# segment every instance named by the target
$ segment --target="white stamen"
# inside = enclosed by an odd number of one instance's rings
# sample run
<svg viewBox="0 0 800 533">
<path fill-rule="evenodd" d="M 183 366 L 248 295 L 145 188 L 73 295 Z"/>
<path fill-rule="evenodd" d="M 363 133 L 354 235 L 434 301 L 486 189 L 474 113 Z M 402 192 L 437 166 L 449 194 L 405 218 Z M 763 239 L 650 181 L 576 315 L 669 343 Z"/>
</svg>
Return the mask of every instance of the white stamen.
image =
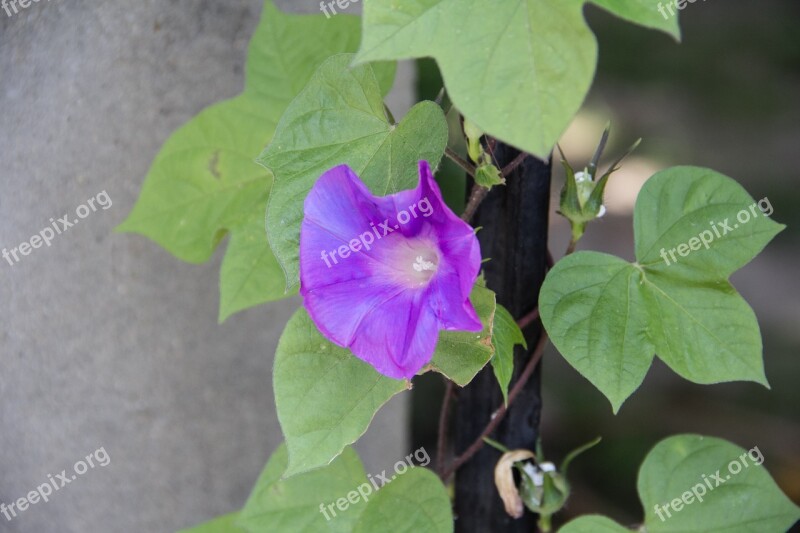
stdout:
<svg viewBox="0 0 800 533">
<path fill-rule="evenodd" d="M 429 261 L 425 261 L 422 256 L 417 256 L 415 263 L 412 264 L 414 270 L 418 272 L 429 271 L 435 271 L 436 269 L 435 264 Z"/>
<path fill-rule="evenodd" d="M 539 465 L 540 469 L 544 472 L 554 472 L 557 470 L 556 469 L 555 465 L 551 462 L 544 462 Z"/>
<path fill-rule="evenodd" d="M 539 487 L 543 486 L 544 482 L 544 477 L 542 471 L 536 466 L 529 462 L 523 465 L 522 468 L 523 470 L 533 482 L 535 487 Z"/>
</svg>

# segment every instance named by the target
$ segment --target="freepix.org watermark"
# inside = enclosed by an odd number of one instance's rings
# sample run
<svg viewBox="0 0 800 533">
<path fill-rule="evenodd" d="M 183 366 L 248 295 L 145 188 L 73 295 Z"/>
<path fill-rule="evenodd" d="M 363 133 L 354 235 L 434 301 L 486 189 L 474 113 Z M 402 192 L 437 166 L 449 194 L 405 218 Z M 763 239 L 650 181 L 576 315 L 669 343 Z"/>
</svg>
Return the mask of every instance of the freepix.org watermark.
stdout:
<svg viewBox="0 0 800 533">
<path fill-rule="evenodd" d="M 769 199 L 766 197 L 751 205 L 748 209 L 743 209 L 736 214 L 736 222 L 731 222 L 729 217 L 720 222 L 709 221 L 710 229 L 704 230 L 684 243 L 668 250 L 664 247 L 660 251 L 660 255 L 667 266 L 680 261 L 676 254 L 681 257 L 686 257 L 692 252 L 704 247 L 708 249 L 715 240 L 728 234 L 761 215 L 769 217 L 774 211 Z"/>
<path fill-rule="evenodd" d="M 681 496 L 672 500 L 666 504 L 655 504 L 655 512 L 662 522 L 672 516 L 670 509 L 676 513 L 696 501 L 702 502 L 706 494 L 730 480 L 732 475 L 737 475 L 744 469 L 749 467 L 751 463 L 760 466 L 764 461 L 764 456 L 756 446 L 730 462 L 727 467 L 728 474 L 724 476 L 719 469 L 711 475 L 702 474 L 700 482 L 681 494 Z"/>
<path fill-rule="evenodd" d="M 13 15 L 18 13 L 20 9 L 27 9 L 33 3 L 37 3 L 41 0 L 0 0 L 0 6 L 4 10 L 8 17 L 12 17 Z M 47 0 L 48 3 L 51 0 Z"/>
<path fill-rule="evenodd" d="M 346 10 L 352 4 L 358 3 L 360 0 L 335 0 L 331 1 L 320 1 L 320 11 L 324 13 L 328 19 L 337 14 L 336 7 L 338 6 L 340 10 Z"/>
<path fill-rule="evenodd" d="M 56 236 L 63 233 L 100 208 L 107 211 L 112 205 L 112 200 L 104 189 L 94 197 L 88 199 L 85 203 L 78 206 L 75 210 L 76 218 L 70 219 L 69 214 L 65 214 L 59 219 L 49 218 L 51 225 L 46 227 L 19 245 L 9 249 L 3 248 L 1 253 L 3 258 L 12 267 L 21 260 L 21 256 L 28 256 L 32 251 L 45 245 L 49 247 Z"/>
<path fill-rule="evenodd" d="M 662 15 L 665 20 L 668 20 L 670 16 L 674 17 L 676 13 L 673 8 L 677 8 L 678 10 L 682 10 L 686 8 L 688 4 L 692 4 L 699 0 L 668 0 L 665 2 L 666 6 L 659 2 L 657 8 Z M 669 16 L 667 13 L 668 10 Z M 703 0 L 704 2 L 707 0 Z"/>
<path fill-rule="evenodd" d="M 374 476 L 368 475 L 368 482 L 363 483 L 353 490 L 347 493 L 346 497 L 342 497 L 329 504 L 323 503 L 320 504 L 320 511 L 328 521 L 337 516 L 336 509 L 342 512 L 346 511 L 351 505 L 355 505 L 361 501 L 367 502 L 372 494 L 395 479 L 409 469 L 416 466 L 411 459 L 415 459 L 419 466 L 427 466 L 430 462 L 430 457 L 423 446 L 394 465 L 395 475 L 388 477 L 386 470 Z"/>
<path fill-rule="evenodd" d="M 55 475 L 47 474 L 47 481 L 17 500 L 10 503 L 0 502 L 0 512 L 9 522 L 31 506 L 41 502 L 47 503 L 54 492 L 59 490 L 76 480 L 80 476 L 97 467 L 104 467 L 111 463 L 111 459 L 103 446 L 77 462 L 73 466 L 73 473 L 69 475 L 66 469 Z"/>
<path fill-rule="evenodd" d="M 353 253 L 357 253 L 363 250 L 369 251 L 374 243 L 408 223 L 413 219 L 417 219 L 420 215 L 426 218 L 432 215 L 434 210 L 427 197 L 424 197 L 415 204 L 410 205 L 406 210 L 402 210 L 397 213 L 397 223 L 392 228 L 388 218 L 376 225 L 374 221 L 370 223 L 371 229 L 333 250 L 321 252 L 321 258 L 329 268 L 340 263 L 339 259 L 345 260 Z M 418 258 L 419 268 L 426 268 L 422 258 Z"/>
</svg>

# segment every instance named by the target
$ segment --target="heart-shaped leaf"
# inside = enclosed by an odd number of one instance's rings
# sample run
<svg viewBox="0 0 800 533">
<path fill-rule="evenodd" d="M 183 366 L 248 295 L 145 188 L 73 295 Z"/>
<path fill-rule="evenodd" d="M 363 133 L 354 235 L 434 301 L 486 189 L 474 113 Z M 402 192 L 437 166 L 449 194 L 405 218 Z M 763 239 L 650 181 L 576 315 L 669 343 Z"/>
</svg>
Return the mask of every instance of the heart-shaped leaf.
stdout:
<svg viewBox="0 0 800 533">
<path fill-rule="evenodd" d="M 277 414 L 285 437 L 289 455 L 288 467 L 285 473 L 287 477 L 326 465 L 348 445 L 354 442 L 365 432 L 378 409 L 396 394 L 411 387 L 407 381 L 390 379 L 376 372 L 371 366 L 355 357 L 349 350 L 335 346 L 322 336 L 304 309 L 299 309 L 288 323 L 277 346 L 273 376 Z"/>
<path fill-rule="evenodd" d="M 249 533 L 277 532 L 318 533 L 322 532 L 341 533 L 350 533 L 366 505 L 366 501 L 348 502 L 345 512 L 333 505 L 333 510 L 327 509 L 323 514 L 321 505 L 333 504 L 367 482 L 365 470 L 357 454 L 349 447 L 326 467 L 287 479 L 282 478 L 288 462 L 286 445 L 281 445 L 270 457 L 236 523 L 240 528 Z"/>
<path fill-rule="evenodd" d="M 549 272 L 541 291 L 539 305 L 543 324 L 559 352 L 609 399 L 615 411 L 641 383 L 655 354 L 683 378 L 703 384 L 746 379 L 767 385 L 763 367 L 761 338 L 756 318 L 748 305 L 726 279 L 730 274 L 753 258 L 784 227 L 768 218 L 772 211 L 768 198 L 756 203 L 738 183 L 720 174 L 702 168 L 678 167 L 661 172 L 646 182 L 637 201 L 634 218 L 637 263 L 630 263 L 610 255 L 583 251 L 564 258 Z"/>
<path fill-rule="evenodd" d="M 545 159 L 582 104 L 593 78 L 597 59 L 597 43 L 582 14 L 585 0 L 524 0 L 514 1 L 478 0 L 421 0 L 399 3 L 395 0 L 371 0 L 364 5 L 364 37 L 356 61 L 433 57 L 437 61 L 450 97 L 461 112 L 482 130 L 508 143 Z M 630 21 L 665 31 L 677 37 L 679 33 L 677 17 L 664 17 L 659 13 L 659 0 L 593 0 L 596 4 Z"/>
<path fill-rule="evenodd" d="M 454 526 L 450 500 L 446 489 L 438 477 L 429 470 L 417 467 L 393 477 L 391 483 L 384 486 L 372 498 L 353 529 L 353 533 L 374 533 L 383 532 L 399 533 L 403 532 L 452 533 Z"/>
<path fill-rule="evenodd" d="M 745 450 L 724 440 L 696 435 L 677 435 L 661 441 L 649 452 L 639 471 L 638 484 L 639 495 L 645 510 L 645 520 L 640 530 L 655 533 L 722 533 L 781 532 L 789 530 L 800 518 L 800 509 L 784 495 L 763 466 L 765 458 L 758 447 Z M 629 530 L 604 517 L 594 515 L 577 518 L 560 529 L 559 533 L 621 533 Z"/>
</svg>

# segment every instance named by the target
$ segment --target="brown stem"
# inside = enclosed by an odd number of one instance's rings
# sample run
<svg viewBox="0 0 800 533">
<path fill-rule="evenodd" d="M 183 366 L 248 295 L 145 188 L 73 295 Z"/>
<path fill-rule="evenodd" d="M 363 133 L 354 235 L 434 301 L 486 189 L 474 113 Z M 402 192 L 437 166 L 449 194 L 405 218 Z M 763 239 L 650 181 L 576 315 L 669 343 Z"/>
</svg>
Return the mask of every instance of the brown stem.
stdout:
<svg viewBox="0 0 800 533">
<path fill-rule="evenodd" d="M 445 456 L 447 452 L 447 440 L 450 412 L 451 401 L 454 395 L 454 382 L 444 377 L 446 385 L 441 408 L 439 420 L 437 448 L 437 459 L 436 470 L 441 477 L 445 468 Z"/>
<path fill-rule="evenodd" d="M 503 419 L 507 412 L 508 408 L 523 389 L 525 384 L 533 373 L 541 358 L 548 339 L 547 333 L 543 331 L 530 358 L 519 378 L 509 393 L 507 404 L 500 406 L 492 415 L 489 422 L 478 438 L 460 455 L 456 458 L 448 469 L 443 472 L 441 476 L 443 480 L 447 480 L 453 473 L 476 454 L 482 447 L 485 444 L 484 437 L 488 437 L 497 427 Z"/>
<path fill-rule="evenodd" d="M 449 147 L 445 147 L 445 155 L 465 171 L 469 175 L 474 178 L 475 174 L 475 167 L 468 162 L 462 158 L 453 150 Z"/>
<path fill-rule="evenodd" d="M 501 172 L 503 177 L 507 177 L 512 172 L 527 158 L 529 154 L 525 152 L 520 152 L 517 157 L 504 167 L 502 168 Z"/>
<path fill-rule="evenodd" d="M 466 222 L 470 222 L 480 204 L 489 192 L 488 188 L 475 184 L 472 189 L 470 196 L 464 211 L 462 214 L 461 219 Z"/>
<path fill-rule="evenodd" d="M 524 330 L 528 326 L 539 318 L 539 311 L 538 306 L 529 313 L 518 320 L 517 324 L 520 330 Z"/>
</svg>

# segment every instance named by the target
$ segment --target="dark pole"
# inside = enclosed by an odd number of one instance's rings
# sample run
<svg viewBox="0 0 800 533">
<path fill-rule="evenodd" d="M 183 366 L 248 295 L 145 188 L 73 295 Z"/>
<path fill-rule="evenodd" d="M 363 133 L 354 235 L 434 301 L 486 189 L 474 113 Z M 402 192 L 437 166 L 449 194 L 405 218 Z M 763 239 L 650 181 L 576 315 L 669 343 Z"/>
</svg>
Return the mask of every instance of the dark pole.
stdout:
<svg viewBox="0 0 800 533">
<path fill-rule="evenodd" d="M 551 164 L 530 156 L 508 176 L 506 185 L 495 187 L 486 197 L 472 221 L 473 226 L 483 228 L 477 233 L 483 256 L 492 259 L 483 266 L 488 287 L 496 292 L 498 301 L 519 319 L 537 307 L 538 294 L 547 269 L 548 246 L 547 242 Z M 522 518 L 515 520 L 507 515 L 494 484 L 494 467 L 501 453 L 489 446 L 485 446 L 457 471 L 455 477 L 456 533 L 532 532 L 536 530 L 536 516 L 527 511 Z M 504 401 L 491 368 L 487 365 L 466 388 L 459 391 L 455 411 L 454 446 L 456 454 L 460 454 L 478 437 L 489 421 L 491 414 Z M 492 437 L 511 449 L 520 448 L 535 450 L 541 412 L 540 373 L 538 367 Z M 541 332 L 539 322 L 535 321 L 524 330 L 529 350 L 518 347 L 515 354 L 514 384 L 529 358 Z M 514 160 L 520 152 L 498 142 L 494 149 L 494 156 L 500 168 Z"/>
</svg>

